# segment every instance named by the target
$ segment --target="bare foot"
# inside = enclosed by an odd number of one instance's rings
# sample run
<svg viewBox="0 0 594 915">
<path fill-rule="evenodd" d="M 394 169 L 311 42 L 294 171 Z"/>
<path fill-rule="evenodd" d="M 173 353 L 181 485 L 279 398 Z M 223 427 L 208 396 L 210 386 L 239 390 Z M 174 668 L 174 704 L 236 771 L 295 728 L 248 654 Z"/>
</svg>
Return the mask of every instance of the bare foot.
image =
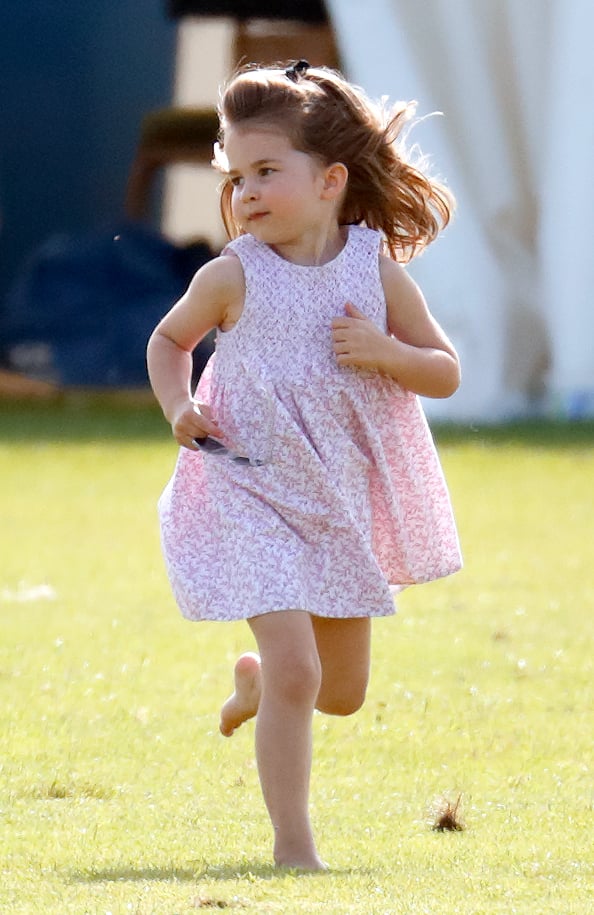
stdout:
<svg viewBox="0 0 594 915">
<path fill-rule="evenodd" d="M 280 869 L 291 870 L 297 870 L 311 872 L 325 872 L 329 870 L 329 866 L 316 856 L 314 858 L 300 859 L 299 858 L 294 861 L 290 858 L 288 862 L 275 860 L 275 866 Z"/>
<path fill-rule="evenodd" d="M 309 828 L 300 835 L 294 834 L 282 835 L 275 828 L 274 847 L 274 860 L 277 868 L 294 869 L 305 871 L 328 871 L 328 866 L 322 861 L 318 855 L 313 836 Z"/>
<path fill-rule="evenodd" d="M 274 853 L 275 866 L 279 868 L 293 869 L 312 872 L 317 871 L 328 871 L 328 866 L 318 857 L 315 847 L 311 848 L 305 848 L 287 847 L 284 849 L 279 848 L 277 841 Z"/>
<path fill-rule="evenodd" d="M 220 732 L 229 738 L 242 723 L 256 715 L 259 705 L 261 690 L 261 666 L 260 657 L 252 652 L 246 652 L 239 657 L 235 665 L 234 674 L 235 691 L 222 706 L 220 720 Z"/>
</svg>

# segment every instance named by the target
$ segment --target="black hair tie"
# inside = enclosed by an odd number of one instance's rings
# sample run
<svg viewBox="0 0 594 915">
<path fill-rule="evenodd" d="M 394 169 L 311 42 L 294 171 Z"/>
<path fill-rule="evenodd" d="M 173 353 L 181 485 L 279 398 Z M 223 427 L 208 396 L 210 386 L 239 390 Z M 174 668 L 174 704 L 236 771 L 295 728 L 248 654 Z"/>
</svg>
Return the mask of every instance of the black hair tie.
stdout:
<svg viewBox="0 0 594 915">
<path fill-rule="evenodd" d="M 301 59 L 285 70 L 285 74 L 287 78 L 294 82 L 297 82 L 299 77 L 303 76 L 309 68 L 310 64 L 307 60 Z"/>
</svg>

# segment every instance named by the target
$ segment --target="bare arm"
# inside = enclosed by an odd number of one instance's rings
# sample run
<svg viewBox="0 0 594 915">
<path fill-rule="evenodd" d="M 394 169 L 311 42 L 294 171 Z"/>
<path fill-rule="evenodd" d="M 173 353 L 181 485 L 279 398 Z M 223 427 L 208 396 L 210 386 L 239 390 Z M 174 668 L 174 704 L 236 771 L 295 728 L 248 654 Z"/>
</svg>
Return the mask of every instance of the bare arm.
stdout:
<svg viewBox="0 0 594 915">
<path fill-rule="evenodd" d="M 346 304 L 346 317 L 333 320 L 334 347 L 338 364 L 374 370 L 393 378 L 406 389 L 427 397 L 444 398 L 452 395 L 460 384 L 460 367 L 456 351 L 443 330 L 431 314 L 420 290 L 401 265 L 384 256 L 380 260 L 380 273 L 386 299 L 389 336 L 385 334 L 350 303 Z"/>
<path fill-rule="evenodd" d="M 192 351 L 202 338 L 214 327 L 232 325 L 243 302 L 244 288 L 243 273 L 238 258 L 225 256 L 214 259 L 203 266 L 194 277 L 187 291 L 159 323 L 150 338 L 147 351 L 147 364 L 152 388 L 179 444 L 192 448 L 192 439 L 210 434 L 220 435 L 220 431 L 207 405 L 196 405 L 192 398 L 190 387 L 192 368 Z"/>
</svg>

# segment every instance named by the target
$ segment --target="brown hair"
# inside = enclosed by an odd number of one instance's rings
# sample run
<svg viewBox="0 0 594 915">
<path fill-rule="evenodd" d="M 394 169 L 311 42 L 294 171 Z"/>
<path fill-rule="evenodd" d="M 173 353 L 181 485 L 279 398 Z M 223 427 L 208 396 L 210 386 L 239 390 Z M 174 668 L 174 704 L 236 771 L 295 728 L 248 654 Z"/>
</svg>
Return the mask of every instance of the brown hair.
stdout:
<svg viewBox="0 0 594 915">
<path fill-rule="evenodd" d="M 402 135 L 404 126 L 414 115 L 416 103 L 398 103 L 388 109 L 373 103 L 362 90 L 348 83 L 340 74 L 325 67 L 311 68 L 287 75 L 284 69 L 252 68 L 241 70 L 232 78 L 222 93 L 219 108 L 220 129 L 219 142 L 224 150 L 225 129 L 248 121 L 276 126 L 288 136 L 295 149 L 317 157 L 325 166 L 340 161 L 348 170 L 348 183 L 339 216 L 339 224 L 364 224 L 383 233 L 389 253 L 394 259 L 406 262 L 437 237 L 450 220 L 454 206 L 454 198 L 445 186 L 427 175 L 422 160 L 415 163 L 405 149 Z M 225 179 L 221 191 L 221 211 L 229 237 L 236 237 L 241 231 L 233 219 L 231 209 L 232 185 Z"/>
</svg>

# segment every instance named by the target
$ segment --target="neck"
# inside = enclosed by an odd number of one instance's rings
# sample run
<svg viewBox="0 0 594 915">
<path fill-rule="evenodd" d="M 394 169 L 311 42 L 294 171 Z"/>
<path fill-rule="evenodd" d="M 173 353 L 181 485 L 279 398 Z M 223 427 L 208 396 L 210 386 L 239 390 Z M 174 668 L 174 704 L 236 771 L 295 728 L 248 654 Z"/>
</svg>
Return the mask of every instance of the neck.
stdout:
<svg viewBox="0 0 594 915">
<path fill-rule="evenodd" d="M 322 230 L 318 229 L 294 242 L 271 246 L 281 257 L 295 264 L 305 266 L 320 266 L 332 260 L 340 253 L 346 242 L 348 235 L 348 230 L 346 226 L 342 227 L 335 223 Z"/>
</svg>

